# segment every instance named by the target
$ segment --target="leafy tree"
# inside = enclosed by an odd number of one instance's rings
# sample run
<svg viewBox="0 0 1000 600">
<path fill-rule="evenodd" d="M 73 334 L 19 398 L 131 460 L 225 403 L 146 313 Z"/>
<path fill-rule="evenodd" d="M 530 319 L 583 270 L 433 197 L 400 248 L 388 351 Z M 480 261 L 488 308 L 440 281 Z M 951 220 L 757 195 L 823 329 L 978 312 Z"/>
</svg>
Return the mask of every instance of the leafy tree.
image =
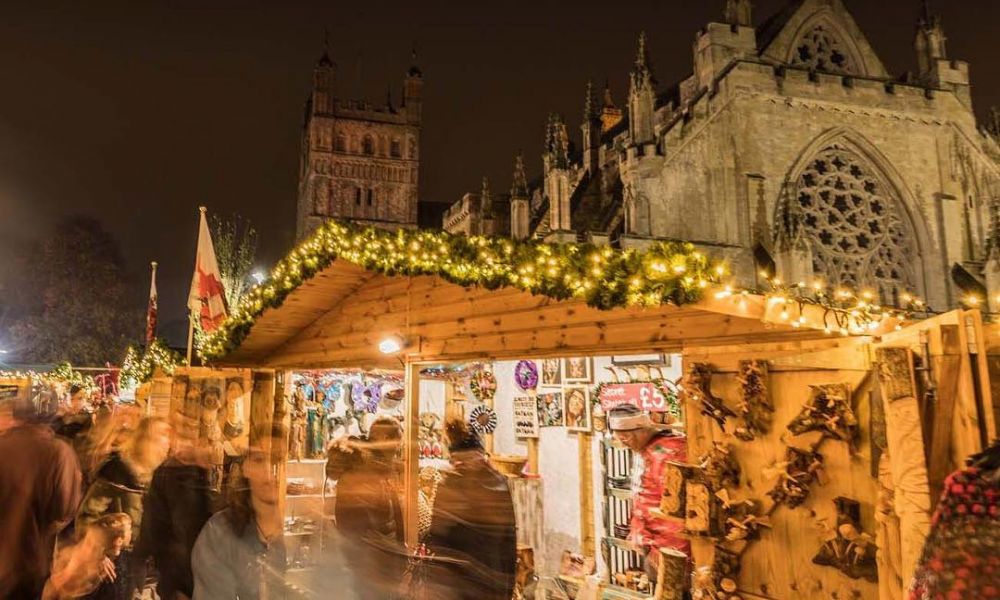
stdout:
<svg viewBox="0 0 1000 600">
<path fill-rule="evenodd" d="M 258 234 L 248 221 L 238 215 L 234 215 L 226 221 L 212 213 L 209 224 L 226 298 L 227 307 L 231 310 L 237 306 L 240 300 L 250 287 L 250 277 L 256 254 L 258 239 Z"/>
<path fill-rule="evenodd" d="M 22 259 L 21 272 L 17 279 L 20 310 L 13 320 L 11 331 L 13 346 L 10 360 L 20 363 L 55 363 L 67 361 L 84 366 L 100 366 L 106 362 L 117 363 L 123 355 L 131 334 L 137 333 L 141 310 L 130 301 L 122 254 L 117 242 L 96 219 L 77 216 L 62 220 L 48 236 L 34 244 Z"/>
</svg>

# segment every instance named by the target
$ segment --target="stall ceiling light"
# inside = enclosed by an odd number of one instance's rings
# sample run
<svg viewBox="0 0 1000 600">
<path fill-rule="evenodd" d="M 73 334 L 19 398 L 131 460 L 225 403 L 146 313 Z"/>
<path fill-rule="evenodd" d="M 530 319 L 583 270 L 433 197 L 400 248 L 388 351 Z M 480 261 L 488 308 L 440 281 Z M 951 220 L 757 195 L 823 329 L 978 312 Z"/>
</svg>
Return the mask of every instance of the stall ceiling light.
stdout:
<svg viewBox="0 0 1000 600">
<path fill-rule="evenodd" d="M 378 347 L 379 351 L 384 354 L 394 354 L 399 352 L 403 349 L 404 345 L 403 339 L 396 335 L 392 335 L 384 338 L 379 342 Z"/>
</svg>

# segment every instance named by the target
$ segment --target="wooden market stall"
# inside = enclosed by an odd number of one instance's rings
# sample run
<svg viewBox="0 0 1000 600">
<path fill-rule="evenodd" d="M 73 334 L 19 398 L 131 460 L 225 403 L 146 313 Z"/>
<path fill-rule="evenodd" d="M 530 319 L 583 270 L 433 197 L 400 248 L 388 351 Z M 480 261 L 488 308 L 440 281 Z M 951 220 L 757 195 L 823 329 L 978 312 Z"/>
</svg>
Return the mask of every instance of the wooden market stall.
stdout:
<svg viewBox="0 0 1000 600">
<path fill-rule="evenodd" d="M 683 520 L 693 542 L 696 566 L 704 569 L 695 584 L 706 589 L 735 587 L 744 598 L 900 598 L 927 529 L 934 496 L 945 474 L 996 432 L 981 321 L 976 311 L 956 311 L 897 330 L 895 319 L 874 320 L 866 327 L 841 324 L 830 334 L 829 307 L 713 288 L 697 302 L 597 309 L 580 296 L 554 297 L 515 285 L 485 287 L 456 283 L 453 274 L 404 274 L 373 264 L 369 254 L 340 247 L 337 260 L 320 262 L 287 284 L 288 265 L 309 260 L 297 255 L 274 272 L 275 287 L 259 291 L 257 305 L 234 317 L 235 326 L 217 336 L 208 353 L 216 366 L 254 368 L 252 414 L 261 420 L 285 419 L 286 373 L 294 369 L 363 368 L 404 369 L 406 380 L 404 411 L 408 542 L 416 542 L 417 443 L 421 369 L 429 365 L 467 361 L 660 352 L 682 354 L 686 376 L 681 384 L 692 465 L 678 465 L 681 499 L 665 500 L 662 518 Z M 595 506 L 583 510 L 580 540 L 584 551 L 596 552 Z M 590 453 L 582 450 L 592 434 L 581 436 L 581 489 L 589 489 Z M 402 352 L 390 355 L 379 351 L 379 344 L 390 337 L 402 342 Z M 281 295 L 279 302 L 258 302 L 269 295 Z"/>
</svg>

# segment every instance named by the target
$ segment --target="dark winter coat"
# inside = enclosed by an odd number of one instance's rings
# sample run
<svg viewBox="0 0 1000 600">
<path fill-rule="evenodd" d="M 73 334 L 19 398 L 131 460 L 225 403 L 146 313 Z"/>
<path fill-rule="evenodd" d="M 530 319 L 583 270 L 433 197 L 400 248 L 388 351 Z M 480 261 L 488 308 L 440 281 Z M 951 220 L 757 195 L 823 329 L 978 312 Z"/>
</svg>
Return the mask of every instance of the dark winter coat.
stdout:
<svg viewBox="0 0 1000 600">
<path fill-rule="evenodd" d="M 454 472 L 448 475 L 438 489 L 428 543 L 431 552 L 438 560 L 434 561 L 433 572 L 425 578 L 437 589 L 430 597 L 467 600 L 506 600 L 512 597 L 516 570 L 516 529 L 513 502 L 506 478 L 493 469 L 482 452 L 477 450 L 466 450 L 453 453 Z"/>
<path fill-rule="evenodd" d="M 142 526 L 134 551 L 138 561 L 152 556 L 159 575 L 158 592 L 161 598 L 172 598 L 176 591 L 191 597 L 194 588 L 191 561 L 192 550 L 202 528 L 212 515 L 217 504 L 217 496 L 210 484 L 210 471 L 200 466 L 183 464 L 170 458 L 154 472 L 143 506 Z"/>
<path fill-rule="evenodd" d="M 101 516 L 112 513 L 126 513 L 130 518 L 133 526 L 133 542 L 141 530 L 142 504 L 145 487 L 139 481 L 135 473 L 121 457 L 118 453 L 112 453 L 101 467 L 86 494 L 78 512 L 76 526 L 77 531 L 83 531 L 86 526 Z"/>
</svg>

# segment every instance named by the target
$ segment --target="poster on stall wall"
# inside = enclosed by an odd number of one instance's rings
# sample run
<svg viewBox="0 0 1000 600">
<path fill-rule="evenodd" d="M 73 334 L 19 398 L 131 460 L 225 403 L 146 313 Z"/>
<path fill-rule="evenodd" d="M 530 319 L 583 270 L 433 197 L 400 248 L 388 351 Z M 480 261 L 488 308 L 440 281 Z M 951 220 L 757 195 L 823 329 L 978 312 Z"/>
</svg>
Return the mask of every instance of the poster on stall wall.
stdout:
<svg viewBox="0 0 1000 600">
<path fill-rule="evenodd" d="M 562 392 L 554 392 L 550 393 L 542 393 L 537 396 L 537 408 L 540 427 L 559 427 L 564 426 L 565 422 L 563 410 L 563 397 Z"/>
<path fill-rule="evenodd" d="M 248 447 L 249 437 L 250 392 L 252 384 L 249 370 L 231 370 L 219 371 L 192 369 L 190 373 L 174 375 L 170 396 L 171 413 L 180 415 L 182 419 L 183 435 L 187 435 L 220 450 L 219 459 L 224 455 L 233 457 L 243 454 Z"/>
<path fill-rule="evenodd" d="M 630 404 L 648 412 L 666 412 L 669 408 L 666 399 L 654 383 L 650 382 L 643 382 L 639 383 L 608 383 L 600 386 L 599 399 L 602 408 L 605 413 L 619 406 Z"/>
<path fill-rule="evenodd" d="M 515 436 L 519 438 L 539 438 L 539 418 L 537 402 L 535 396 L 518 396 L 513 399 L 514 423 Z"/>
<path fill-rule="evenodd" d="M 565 404 L 564 412 L 566 421 L 567 428 L 571 431 L 589 432 L 591 429 L 591 410 L 590 391 L 588 387 L 584 386 L 566 386 L 563 391 Z"/>
</svg>

